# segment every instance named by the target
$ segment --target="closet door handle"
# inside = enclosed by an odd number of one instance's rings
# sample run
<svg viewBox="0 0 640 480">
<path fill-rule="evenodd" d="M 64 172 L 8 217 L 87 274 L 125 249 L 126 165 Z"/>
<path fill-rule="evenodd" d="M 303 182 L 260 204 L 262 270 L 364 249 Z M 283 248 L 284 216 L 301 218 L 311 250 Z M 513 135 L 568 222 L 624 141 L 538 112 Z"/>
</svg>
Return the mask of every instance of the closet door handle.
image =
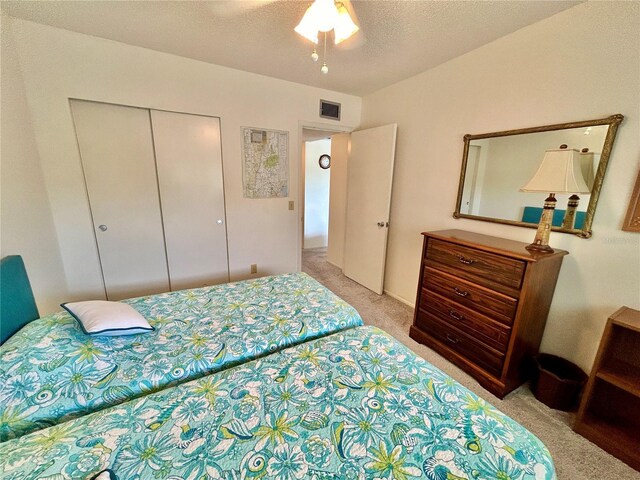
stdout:
<svg viewBox="0 0 640 480">
<path fill-rule="evenodd" d="M 108 227 L 106 225 L 102 224 L 98 226 L 99 230 L 101 230 L 103 232 L 107 231 Z"/>
</svg>

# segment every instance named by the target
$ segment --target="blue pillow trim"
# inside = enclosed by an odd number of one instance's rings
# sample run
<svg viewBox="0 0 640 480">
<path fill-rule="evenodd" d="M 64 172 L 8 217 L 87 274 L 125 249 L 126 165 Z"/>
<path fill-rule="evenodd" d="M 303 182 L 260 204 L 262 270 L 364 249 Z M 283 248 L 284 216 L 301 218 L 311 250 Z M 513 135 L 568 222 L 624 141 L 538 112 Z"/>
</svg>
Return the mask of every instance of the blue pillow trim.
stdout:
<svg viewBox="0 0 640 480">
<path fill-rule="evenodd" d="M 122 332 L 136 330 L 140 330 L 140 333 L 152 331 L 155 331 L 155 327 L 151 326 L 149 327 L 151 328 L 139 327 L 115 328 L 111 329 L 106 329 L 98 331 L 93 332 L 89 332 L 85 329 L 83 324 L 79 318 L 68 308 L 65 306 L 69 303 L 75 303 L 73 302 L 66 302 L 59 305 L 72 316 L 76 321 L 80 327 L 84 334 L 92 336 L 102 334 L 106 332 Z"/>
</svg>

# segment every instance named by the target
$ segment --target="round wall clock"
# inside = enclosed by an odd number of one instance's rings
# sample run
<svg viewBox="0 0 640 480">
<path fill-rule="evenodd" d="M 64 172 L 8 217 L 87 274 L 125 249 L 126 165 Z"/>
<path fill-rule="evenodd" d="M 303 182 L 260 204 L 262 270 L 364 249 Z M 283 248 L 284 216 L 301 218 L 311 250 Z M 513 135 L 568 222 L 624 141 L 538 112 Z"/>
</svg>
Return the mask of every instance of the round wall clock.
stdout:
<svg viewBox="0 0 640 480">
<path fill-rule="evenodd" d="M 326 154 L 324 154 L 319 157 L 319 166 L 323 169 L 328 169 L 330 166 L 331 159 L 330 155 Z"/>
</svg>

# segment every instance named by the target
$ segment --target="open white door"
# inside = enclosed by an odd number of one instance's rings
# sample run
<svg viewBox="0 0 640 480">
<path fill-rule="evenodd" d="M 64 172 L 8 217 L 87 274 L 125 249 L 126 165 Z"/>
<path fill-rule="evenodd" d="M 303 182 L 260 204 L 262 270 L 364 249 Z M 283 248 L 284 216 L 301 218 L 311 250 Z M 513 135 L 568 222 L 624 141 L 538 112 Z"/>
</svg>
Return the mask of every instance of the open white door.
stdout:
<svg viewBox="0 0 640 480">
<path fill-rule="evenodd" d="M 346 231 L 344 255 L 344 274 L 377 294 L 382 294 L 385 268 L 389 216 L 394 163 L 397 125 L 392 124 L 358 131 L 351 133 L 351 150 L 348 163 Z"/>
</svg>

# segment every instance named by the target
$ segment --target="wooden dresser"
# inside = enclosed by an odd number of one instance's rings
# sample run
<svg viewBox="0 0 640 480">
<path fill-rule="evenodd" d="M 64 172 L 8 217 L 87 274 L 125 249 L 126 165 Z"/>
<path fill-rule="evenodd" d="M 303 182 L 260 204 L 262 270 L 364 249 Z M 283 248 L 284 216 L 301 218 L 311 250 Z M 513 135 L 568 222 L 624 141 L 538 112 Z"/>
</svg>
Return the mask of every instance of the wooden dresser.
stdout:
<svg viewBox="0 0 640 480">
<path fill-rule="evenodd" d="M 538 351 L 563 258 L 568 252 L 561 250 L 546 254 L 525 250 L 525 243 L 458 230 L 424 232 L 424 241 L 414 320 L 410 333 L 411 337 L 435 350 L 476 378 L 483 387 L 501 398 L 527 380 L 530 372 L 530 360 Z"/>
</svg>

